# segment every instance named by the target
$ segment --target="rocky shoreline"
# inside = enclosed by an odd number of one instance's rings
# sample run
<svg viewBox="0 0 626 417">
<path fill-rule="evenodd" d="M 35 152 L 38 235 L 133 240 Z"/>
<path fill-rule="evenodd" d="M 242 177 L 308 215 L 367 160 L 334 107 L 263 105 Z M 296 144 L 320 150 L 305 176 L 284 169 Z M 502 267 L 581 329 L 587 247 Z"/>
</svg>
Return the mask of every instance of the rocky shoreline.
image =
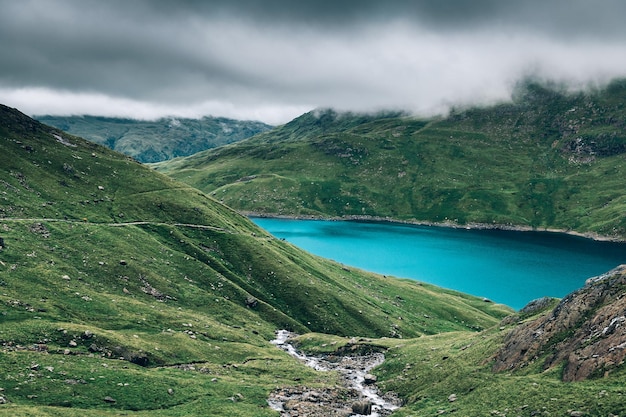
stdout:
<svg viewBox="0 0 626 417">
<path fill-rule="evenodd" d="M 355 215 L 338 217 L 315 215 L 289 215 L 243 211 L 239 213 L 247 217 L 301 220 L 349 221 L 355 221 L 379 223 L 385 223 L 405 225 L 426 226 L 460 229 L 477 230 L 498 230 L 522 232 L 541 232 L 563 234 L 599 241 L 622 243 L 626 242 L 626 237 L 611 236 L 603 235 L 593 232 L 579 232 L 569 229 L 545 228 L 539 228 L 530 226 L 494 223 L 476 223 L 472 222 L 465 224 L 461 224 L 451 221 L 439 222 L 435 222 L 411 220 L 402 220 L 385 217 Z"/>
<path fill-rule="evenodd" d="M 359 355 L 309 356 L 298 351 L 287 341 L 294 335 L 281 329 L 272 343 L 303 362 L 308 366 L 319 371 L 335 371 L 341 376 L 342 386 L 315 388 L 304 386 L 284 387 L 274 390 L 270 395 L 268 403 L 272 409 L 280 412 L 281 417 L 333 417 L 362 416 L 383 417 L 391 414 L 402 405 L 402 401 L 391 392 L 381 396 L 375 386 L 376 378 L 368 372 L 384 361 L 384 354 L 378 353 Z"/>
</svg>

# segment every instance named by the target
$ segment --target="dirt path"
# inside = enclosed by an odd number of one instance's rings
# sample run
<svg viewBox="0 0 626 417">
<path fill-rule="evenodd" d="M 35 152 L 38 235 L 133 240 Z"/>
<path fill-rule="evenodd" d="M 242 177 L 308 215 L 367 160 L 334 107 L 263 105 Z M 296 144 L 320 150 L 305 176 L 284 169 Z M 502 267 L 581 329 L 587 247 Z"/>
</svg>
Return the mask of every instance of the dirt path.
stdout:
<svg viewBox="0 0 626 417">
<path fill-rule="evenodd" d="M 235 234 L 235 232 L 222 228 L 213 226 L 182 223 L 169 223 L 159 222 L 141 221 L 119 222 L 115 223 L 109 222 L 94 222 L 83 220 L 68 219 L 48 218 L 0 218 L 0 222 L 36 222 L 43 223 L 47 222 L 54 223 L 52 222 L 63 223 L 73 223 L 104 226 L 111 227 L 139 226 L 144 225 L 170 226 L 179 227 L 184 227 L 217 231 L 219 232 Z"/>
</svg>

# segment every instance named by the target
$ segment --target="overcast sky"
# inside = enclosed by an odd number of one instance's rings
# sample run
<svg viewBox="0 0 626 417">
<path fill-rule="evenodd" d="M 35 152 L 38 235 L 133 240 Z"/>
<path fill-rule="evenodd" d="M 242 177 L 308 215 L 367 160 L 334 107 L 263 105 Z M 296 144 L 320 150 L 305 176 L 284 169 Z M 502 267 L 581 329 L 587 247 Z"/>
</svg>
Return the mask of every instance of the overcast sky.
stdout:
<svg viewBox="0 0 626 417">
<path fill-rule="evenodd" d="M 197 117 L 208 115 L 259 120 L 274 124 L 283 123 L 318 106 L 357 111 L 400 109 L 426 115 L 443 111 L 450 105 L 480 103 L 507 99 L 515 83 L 527 75 L 567 82 L 574 87 L 604 83 L 612 78 L 626 76 L 626 0 L 299 0 L 0 0 L 0 102 L 31 114 L 85 114 L 147 118 L 164 116 Z"/>
</svg>

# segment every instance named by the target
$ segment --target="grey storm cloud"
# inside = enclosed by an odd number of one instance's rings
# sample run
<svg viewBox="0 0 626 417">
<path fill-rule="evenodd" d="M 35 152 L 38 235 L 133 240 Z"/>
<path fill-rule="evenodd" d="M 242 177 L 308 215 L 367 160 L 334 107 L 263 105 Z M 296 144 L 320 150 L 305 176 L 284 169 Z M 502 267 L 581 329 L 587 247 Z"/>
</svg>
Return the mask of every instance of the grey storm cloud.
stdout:
<svg viewBox="0 0 626 417">
<path fill-rule="evenodd" d="M 623 23 L 623 14 L 626 10 L 626 4 L 620 0 L 597 1 L 587 0 L 523 0 L 519 1 L 493 0 L 402 0 L 384 1 L 378 0 L 306 1 L 296 2 L 288 0 L 243 0 L 237 1 L 227 0 L 201 1 L 162 1 L 152 2 L 155 11 L 162 13 L 198 13 L 202 14 L 219 13 L 232 16 L 247 17 L 269 23 L 277 21 L 288 21 L 298 24 L 320 25 L 330 27 L 380 21 L 401 17 L 432 28 L 462 30 L 486 24 L 509 26 L 545 31 L 546 33 L 576 35 L 583 33 L 592 36 L 626 34 Z"/>
<path fill-rule="evenodd" d="M 426 113 L 444 111 L 448 105 L 505 100 L 518 79 L 531 75 L 562 81 L 578 87 L 626 75 L 626 2 L 619 0 L 565 0 L 541 1 L 463 0 L 327 1 L 249 0 L 169 1 L 163 0 L 105 1 L 83 0 L 0 0 L 0 101 L 32 114 L 97 114 L 152 118 L 166 115 L 199 116 L 210 114 L 280 123 L 318 106 L 361 111 L 391 108 Z"/>
</svg>

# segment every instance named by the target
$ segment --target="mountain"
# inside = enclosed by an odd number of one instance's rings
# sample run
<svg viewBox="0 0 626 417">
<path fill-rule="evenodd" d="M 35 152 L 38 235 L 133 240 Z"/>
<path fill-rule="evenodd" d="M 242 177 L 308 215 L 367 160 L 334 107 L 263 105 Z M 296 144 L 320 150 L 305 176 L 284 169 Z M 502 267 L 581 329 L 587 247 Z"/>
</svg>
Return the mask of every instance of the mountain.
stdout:
<svg viewBox="0 0 626 417">
<path fill-rule="evenodd" d="M 242 121 L 225 118 L 204 117 L 200 119 L 176 118 L 162 118 L 155 121 L 89 116 L 67 116 L 37 116 L 38 121 L 105 146 L 130 156 L 141 162 L 157 162 L 181 156 L 187 156 L 204 150 L 239 141 L 273 128 L 265 123 L 251 121 Z"/>
<path fill-rule="evenodd" d="M 551 313 L 529 322 L 517 328 L 506 337 L 504 345 L 497 354 L 493 369 L 498 372 L 532 366 L 541 366 L 542 371 L 558 366 L 563 366 L 562 377 L 564 381 L 578 381 L 593 377 L 600 377 L 619 369 L 626 357 L 626 299 L 623 294 L 626 288 L 626 264 L 603 275 L 589 280 L 583 288 L 565 297 Z"/>
<path fill-rule="evenodd" d="M 334 387 L 337 382 L 302 365 L 269 342 L 277 329 L 289 329 L 321 342 L 317 348 L 398 349 L 405 342 L 448 333 L 459 341 L 491 328 L 512 311 L 506 307 L 422 283 L 367 273 L 315 257 L 267 234 L 244 217 L 196 189 L 169 178 L 114 151 L 30 119 L 16 110 L 0 105 L 0 370 L 0 415 L 61 416 L 145 415 L 156 416 L 203 415 L 276 416 L 266 403 L 270 392 L 280 386 Z"/>
<path fill-rule="evenodd" d="M 381 218 L 417 222 L 565 230 L 623 240 L 626 236 L 625 158 L 626 152 L 626 80 L 616 80 L 604 88 L 574 93 L 554 85 L 526 81 L 518 86 L 512 102 L 480 108 L 455 109 L 446 117 L 422 119 L 395 113 L 365 115 L 319 110 L 305 114 L 287 124 L 241 142 L 154 165 L 156 169 L 208 193 L 241 212 L 277 215 L 354 218 L 359 217 Z"/>
</svg>

